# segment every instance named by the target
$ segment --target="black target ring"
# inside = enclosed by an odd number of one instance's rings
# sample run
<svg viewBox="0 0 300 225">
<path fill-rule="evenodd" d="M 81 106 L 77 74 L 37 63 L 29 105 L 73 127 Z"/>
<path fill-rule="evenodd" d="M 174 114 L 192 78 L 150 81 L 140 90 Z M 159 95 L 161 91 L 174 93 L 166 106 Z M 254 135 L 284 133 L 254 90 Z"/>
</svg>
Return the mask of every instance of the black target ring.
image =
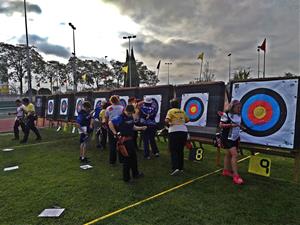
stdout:
<svg viewBox="0 0 300 225">
<path fill-rule="evenodd" d="M 242 124 L 246 129 L 246 133 L 250 134 L 250 135 L 258 137 L 262 137 L 269 136 L 275 133 L 282 127 L 286 120 L 287 114 L 287 107 L 282 97 L 276 92 L 270 89 L 264 88 L 260 88 L 250 91 L 242 97 L 241 101 L 242 107 L 241 112 L 242 120 Z M 271 107 L 272 112 L 267 112 L 271 114 L 270 118 L 264 123 L 260 124 L 256 124 L 251 122 L 252 115 L 251 114 L 250 107 L 259 101 L 261 102 L 265 101 L 265 104 Z"/>
</svg>

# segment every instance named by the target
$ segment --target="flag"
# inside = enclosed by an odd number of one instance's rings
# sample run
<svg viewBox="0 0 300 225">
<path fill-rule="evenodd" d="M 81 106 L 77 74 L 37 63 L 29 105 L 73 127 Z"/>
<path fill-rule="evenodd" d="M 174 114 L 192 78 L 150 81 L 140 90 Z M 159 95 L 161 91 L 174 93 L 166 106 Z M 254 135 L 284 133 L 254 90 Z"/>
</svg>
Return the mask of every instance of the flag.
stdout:
<svg viewBox="0 0 300 225">
<path fill-rule="evenodd" d="M 122 67 L 122 72 L 126 73 L 127 75 L 128 71 L 128 66 L 127 65 Z"/>
<path fill-rule="evenodd" d="M 262 44 L 260 45 L 262 46 L 258 46 L 258 48 L 266 52 L 266 38 L 265 38 Z"/>
<path fill-rule="evenodd" d="M 37 83 L 37 87 L 40 87 L 40 83 Z"/>
<path fill-rule="evenodd" d="M 228 56 L 231 56 L 231 53 L 229 53 Z"/>
<path fill-rule="evenodd" d="M 204 56 L 204 52 L 201 52 L 198 56 L 199 57 L 196 59 L 201 59 L 203 62 Z"/>
<path fill-rule="evenodd" d="M 86 81 L 87 79 L 87 74 L 83 74 L 85 75 L 81 75 L 83 76 L 81 77 L 83 81 Z"/>
<path fill-rule="evenodd" d="M 160 65 L 161 61 L 160 59 L 157 66 L 158 71 L 160 69 Z"/>
</svg>

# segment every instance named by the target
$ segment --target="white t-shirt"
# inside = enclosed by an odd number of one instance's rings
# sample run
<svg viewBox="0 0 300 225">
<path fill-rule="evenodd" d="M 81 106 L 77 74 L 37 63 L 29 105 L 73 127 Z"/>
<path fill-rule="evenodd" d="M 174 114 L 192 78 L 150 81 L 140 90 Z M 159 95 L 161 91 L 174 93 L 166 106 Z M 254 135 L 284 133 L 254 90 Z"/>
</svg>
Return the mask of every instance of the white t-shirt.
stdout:
<svg viewBox="0 0 300 225">
<path fill-rule="evenodd" d="M 125 108 L 121 105 L 112 105 L 108 107 L 105 112 L 105 116 L 109 118 L 109 122 L 110 121 L 116 118 L 121 115 L 124 109 Z"/>
<path fill-rule="evenodd" d="M 25 107 L 26 106 L 22 105 L 18 107 L 17 108 L 17 112 L 16 117 L 19 118 L 23 118 L 24 116 L 24 111 Z"/>
<path fill-rule="evenodd" d="M 232 124 L 235 124 L 240 125 L 241 123 L 241 116 L 237 114 L 228 113 L 224 113 L 221 118 L 221 122 L 223 122 L 225 123 L 229 121 L 230 120 Z M 240 127 L 238 126 L 236 127 L 231 128 L 228 135 L 228 139 L 234 141 L 235 141 L 239 138 L 240 134 Z"/>
</svg>

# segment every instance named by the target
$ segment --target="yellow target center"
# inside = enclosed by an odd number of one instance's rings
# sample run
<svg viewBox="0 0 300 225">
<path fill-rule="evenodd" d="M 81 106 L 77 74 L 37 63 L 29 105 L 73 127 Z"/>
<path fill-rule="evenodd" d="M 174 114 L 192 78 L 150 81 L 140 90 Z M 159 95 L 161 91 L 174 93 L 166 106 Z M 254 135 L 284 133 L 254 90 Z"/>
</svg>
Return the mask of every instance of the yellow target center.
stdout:
<svg viewBox="0 0 300 225">
<path fill-rule="evenodd" d="M 266 112 L 267 113 L 265 108 L 261 106 L 259 106 L 255 108 L 254 111 L 254 115 L 257 119 L 261 119 L 266 116 Z"/>
<path fill-rule="evenodd" d="M 194 105 L 191 109 L 191 112 L 194 113 L 198 110 L 197 109 Z"/>
</svg>

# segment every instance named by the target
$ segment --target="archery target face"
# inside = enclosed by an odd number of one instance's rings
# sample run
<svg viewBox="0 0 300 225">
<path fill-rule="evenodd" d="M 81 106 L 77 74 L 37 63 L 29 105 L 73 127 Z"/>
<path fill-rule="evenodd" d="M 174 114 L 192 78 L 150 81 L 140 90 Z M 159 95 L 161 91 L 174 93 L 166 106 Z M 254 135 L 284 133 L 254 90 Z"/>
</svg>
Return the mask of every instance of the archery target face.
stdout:
<svg viewBox="0 0 300 225">
<path fill-rule="evenodd" d="M 247 128 L 246 132 L 241 132 L 241 141 L 251 143 L 287 148 L 293 148 L 294 142 L 295 125 L 297 101 L 298 84 L 298 80 L 293 79 L 291 80 L 282 80 L 270 81 L 256 82 L 234 83 L 232 97 L 233 99 L 241 100 L 242 106 L 241 110 L 242 124 Z"/>
<path fill-rule="evenodd" d="M 181 109 L 185 111 L 186 115 L 188 116 L 190 120 L 191 121 L 187 123 L 187 125 L 192 126 L 202 126 L 202 127 L 206 126 L 207 118 L 207 114 L 208 102 L 209 94 L 207 93 L 191 93 L 187 94 L 183 94 L 182 97 L 181 105 Z"/>
<path fill-rule="evenodd" d="M 42 108 L 42 100 L 39 96 L 36 100 L 36 107 L 40 108 L 41 106 Z"/>
<path fill-rule="evenodd" d="M 102 102 L 107 100 L 104 98 L 96 98 L 94 102 L 94 109 L 98 108 L 102 109 Z"/>
<path fill-rule="evenodd" d="M 128 103 L 128 101 L 129 97 L 127 96 L 119 96 L 120 100 L 120 103 L 124 108 L 125 109 Z"/>
<path fill-rule="evenodd" d="M 76 105 L 75 109 L 74 116 L 78 116 L 78 113 L 81 111 L 83 102 L 84 102 L 85 98 L 77 98 L 76 101 Z"/>
<path fill-rule="evenodd" d="M 161 109 L 162 95 L 146 95 L 142 98 L 145 99 L 149 97 L 152 98 L 152 107 L 155 109 L 156 113 L 155 122 L 158 123 L 160 122 L 160 115 Z"/>
<path fill-rule="evenodd" d="M 68 111 L 68 98 L 62 98 L 60 102 L 60 115 L 67 115 Z"/>
<path fill-rule="evenodd" d="M 47 116 L 48 115 L 53 115 L 54 109 L 54 100 L 52 99 L 50 100 L 48 100 Z"/>
</svg>

